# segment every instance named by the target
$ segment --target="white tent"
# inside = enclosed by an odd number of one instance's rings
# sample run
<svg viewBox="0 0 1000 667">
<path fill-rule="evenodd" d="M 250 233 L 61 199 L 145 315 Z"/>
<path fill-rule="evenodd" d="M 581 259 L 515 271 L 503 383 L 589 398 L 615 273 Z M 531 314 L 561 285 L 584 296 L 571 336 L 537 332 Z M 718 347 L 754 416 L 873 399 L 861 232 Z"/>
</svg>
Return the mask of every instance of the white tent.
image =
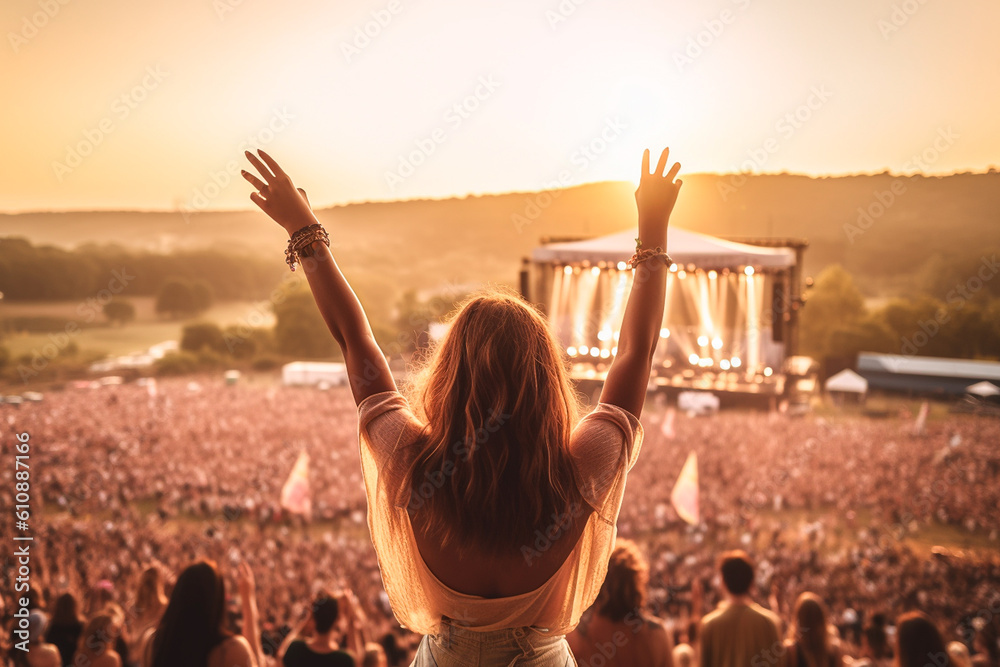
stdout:
<svg viewBox="0 0 1000 667">
<path fill-rule="evenodd" d="M 747 265 L 765 268 L 786 268 L 794 265 L 796 261 L 795 251 L 790 248 L 772 248 L 755 246 L 726 240 L 671 226 L 668 230 L 667 251 L 673 260 L 680 264 L 694 264 L 700 268 L 729 268 Z M 581 241 L 546 244 L 533 250 L 532 259 L 536 262 L 626 262 L 635 253 L 635 229 Z"/>
<path fill-rule="evenodd" d="M 982 381 L 966 387 L 966 392 L 981 397 L 986 397 L 1000 395 L 1000 388 L 990 382 Z"/>
<path fill-rule="evenodd" d="M 868 382 L 866 379 L 850 369 L 844 369 L 827 379 L 824 385 L 827 392 L 842 392 L 856 394 L 866 394 L 868 387 Z"/>
</svg>

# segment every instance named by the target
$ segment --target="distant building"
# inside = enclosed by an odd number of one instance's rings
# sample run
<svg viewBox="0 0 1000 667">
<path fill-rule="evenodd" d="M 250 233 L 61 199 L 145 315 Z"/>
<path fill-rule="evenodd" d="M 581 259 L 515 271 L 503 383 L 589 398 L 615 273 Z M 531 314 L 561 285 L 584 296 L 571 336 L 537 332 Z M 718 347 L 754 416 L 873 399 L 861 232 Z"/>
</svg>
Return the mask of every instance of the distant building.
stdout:
<svg viewBox="0 0 1000 667">
<path fill-rule="evenodd" d="M 970 385 L 983 381 L 1000 384 L 1000 362 L 930 357 L 861 353 L 858 359 L 857 369 L 859 374 L 867 380 L 870 388 L 911 393 L 963 396 Z"/>
<path fill-rule="evenodd" d="M 298 361 L 286 364 L 282 368 L 282 382 L 286 385 L 302 385 L 327 387 L 347 384 L 348 377 L 345 363 L 312 362 Z"/>
</svg>

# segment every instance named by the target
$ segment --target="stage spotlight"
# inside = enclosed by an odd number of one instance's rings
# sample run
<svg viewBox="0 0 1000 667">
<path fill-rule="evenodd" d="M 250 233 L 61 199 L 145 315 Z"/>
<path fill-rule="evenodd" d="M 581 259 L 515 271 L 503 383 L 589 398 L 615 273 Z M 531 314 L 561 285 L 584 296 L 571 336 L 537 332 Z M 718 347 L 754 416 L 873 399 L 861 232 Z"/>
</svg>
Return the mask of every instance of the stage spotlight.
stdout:
<svg viewBox="0 0 1000 667">
<path fill-rule="evenodd" d="M 697 338 L 697 342 L 699 346 L 706 346 L 709 344 L 709 340 L 707 336 L 706 335 L 702 335 Z"/>
<path fill-rule="evenodd" d="M 596 358 L 600 355 L 600 350 L 596 347 L 591 347 L 590 350 L 590 356 Z"/>
<path fill-rule="evenodd" d="M 719 337 L 715 337 L 712 341 L 711 343 L 713 348 L 717 350 L 721 349 L 723 345 L 723 341 Z"/>
<path fill-rule="evenodd" d="M 686 277 L 686 272 L 682 270 L 679 270 L 677 274 L 679 279 L 682 279 Z"/>
<path fill-rule="evenodd" d="M 573 273 L 573 269 L 570 265 L 566 265 L 564 268 L 564 274 L 566 275 L 570 275 Z"/>
<path fill-rule="evenodd" d="M 670 334 L 670 332 L 668 328 L 661 328 L 660 333 L 660 337 L 666 339 L 664 338 L 669 338 Z"/>
<path fill-rule="evenodd" d="M 623 271 L 627 269 L 627 263 L 623 261 L 619 261 L 617 264 L 617 268 L 619 271 Z"/>
<path fill-rule="evenodd" d="M 588 347 L 584 345 L 585 346 L 580 346 L 578 349 L 578 353 L 582 356 L 584 356 L 588 355 L 589 351 Z"/>
<path fill-rule="evenodd" d="M 719 364 L 721 369 L 725 371 L 729 370 L 731 366 L 729 361 L 725 359 L 721 359 Z"/>
<path fill-rule="evenodd" d="M 731 358 L 731 364 L 733 368 L 739 368 L 741 365 L 741 360 L 739 357 L 735 356 Z"/>
<path fill-rule="evenodd" d="M 618 350 L 617 346 L 611 348 L 611 355 L 614 356 L 618 355 L 617 354 Z"/>
<path fill-rule="evenodd" d="M 678 265 L 675 263 L 671 264 L 671 265 L 669 269 L 670 272 L 675 273 L 678 271 Z"/>
<path fill-rule="evenodd" d="M 745 275 L 750 276 L 754 275 L 754 268 L 751 266 L 747 266 L 744 270 Z"/>
<path fill-rule="evenodd" d="M 613 337 L 616 342 L 619 341 L 620 337 L 620 331 L 615 331 L 613 335 Z"/>
<path fill-rule="evenodd" d="M 605 329 L 598 332 L 598 336 L 597 336 L 600 341 L 606 341 L 610 340 L 611 336 L 611 332 Z"/>
<path fill-rule="evenodd" d="M 597 277 L 600 273 L 600 268 L 596 266 L 595 266 L 591 268 L 591 274 Z"/>
<path fill-rule="evenodd" d="M 610 357 L 610 351 L 606 349 L 600 351 L 600 356 L 602 359 L 606 359 Z"/>
<path fill-rule="evenodd" d="M 717 272 L 714 270 L 709 270 L 708 275 L 709 279 L 713 280 L 717 279 Z"/>
<path fill-rule="evenodd" d="M 693 365 L 697 365 L 699 363 L 700 359 L 698 355 L 694 353 L 693 353 L 689 355 L 689 363 Z"/>
<path fill-rule="evenodd" d="M 768 367 L 765 367 L 764 372 L 764 376 L 766 377 L 770 377 L 773 373 L 772 368 Z"/>
<path fill-rule="evenodd" d="M 710 357 L 705 357 L 700 360 L 699 365 L 703 367 L 709 367 L 713 365 L 713 361 Z"/>
<path fill-rule="evenodd" d="M 574 345 L 569 347 L 568 346 L 566 351 L 569 356 L 574 357 L 577 355 L 577 349 Z"/>
</svg>

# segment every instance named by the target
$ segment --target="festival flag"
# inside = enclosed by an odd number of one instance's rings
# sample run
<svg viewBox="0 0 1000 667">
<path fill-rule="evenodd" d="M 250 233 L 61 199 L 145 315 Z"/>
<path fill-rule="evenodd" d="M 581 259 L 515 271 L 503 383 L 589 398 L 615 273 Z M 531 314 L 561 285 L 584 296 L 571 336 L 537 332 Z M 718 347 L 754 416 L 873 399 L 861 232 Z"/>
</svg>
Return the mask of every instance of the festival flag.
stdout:
<svg viewBox="0 0 1000 667">
<path fill-rule="evenodd" d="M 671 494 L 671 502 L 681 519 L 694 526 L 699 523 L 699 497 L 697 459 L 696 452 L 691 451 L 684 465 Z"/>
<path fill-rule="evenodd" d="M 675 431 L 674 427 L 676 411 L 674 407 L 668 407 L 662 421 L 661 429 L 662 433 L 667 440 L 671 440 L 675 438 Z"/>
<path fill-rule="evenodd" d="M 924 401 L 921 405 L 914 427 L 914 433 L 919 436 L 924 435 L 926 422 L 929 411 L 929 401 Z"/>
<path fill-rule="evenodd" d="M 281 491 L 280 504 L 291 513 L 304 516 L 308 521 L 311 517 L 311 503 L 308 478 L 309 458 L 307 452 L 302 450 L 290 474 Z"/>
</svg>

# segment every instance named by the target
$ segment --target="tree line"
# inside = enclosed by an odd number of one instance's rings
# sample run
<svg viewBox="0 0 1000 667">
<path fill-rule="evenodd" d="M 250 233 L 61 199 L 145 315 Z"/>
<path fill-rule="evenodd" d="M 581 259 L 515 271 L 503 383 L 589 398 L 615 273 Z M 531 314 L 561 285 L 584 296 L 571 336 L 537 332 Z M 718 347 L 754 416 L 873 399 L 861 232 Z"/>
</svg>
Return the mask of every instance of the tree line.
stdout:
<svg viewBox="0 0 1000 667">
<path fill-rule="evenodd" d="M 909 294 L 881 300 L 866 300 L 851 274 L 838 264 L 830 265 L 818 275 L 801 316 L 800 343 L 802 353 L 822 361 L 841 360 L 850 366 L 859 352 L 992 360 L 1000 360 L 1000 266 L 997 254 L 986 254 L 977 261 L 953 264 L 946 268 L 940 265 L 923 283 L 914 284 Z"/>
<path fill-rule="evenodd" d="M 281 276 L 283 265 L 259 257 L 211 249 L 179 251 L 169 255 L 125 248 L 114 245 L 86 245 L 72 250 L 46 245 L 34 245 L 24 238 L 2 238 L 0 242 L 0 291 L 6 301 L 36 301 L 86 299 L 106 289 L 116 275 L 127 274 L 130 279 L 121 296 L 156 296 L 171 280 L 205 284 L 214 297 L 222 300 L 259 298 L 268 292 Z"/>
</svg>

